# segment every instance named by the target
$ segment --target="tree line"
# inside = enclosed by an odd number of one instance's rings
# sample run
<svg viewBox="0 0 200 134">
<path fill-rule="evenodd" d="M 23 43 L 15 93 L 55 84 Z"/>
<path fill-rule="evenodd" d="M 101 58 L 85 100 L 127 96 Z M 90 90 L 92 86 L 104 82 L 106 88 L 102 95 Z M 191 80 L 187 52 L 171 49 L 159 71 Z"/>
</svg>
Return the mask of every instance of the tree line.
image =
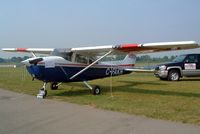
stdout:
<svg viewBox="0 0 200 134">
<path fill-rule="evenodd" d="M 0 63 L 20 63 L 20 62 L 29 58 L 31 57 L 25 56 L 23 57 L 18 57 L 4 58 L 0 58 Z"/>
<path fill-rule="evenodd" d="M 138 56 L 137 59 L 138 62 L 167 62 L 172 61 L 177 57 L 175 56 L 171 56 L 157 57 L 152 57 L 148 55 L 144 55 L 142 56 Z"/>
</svg>

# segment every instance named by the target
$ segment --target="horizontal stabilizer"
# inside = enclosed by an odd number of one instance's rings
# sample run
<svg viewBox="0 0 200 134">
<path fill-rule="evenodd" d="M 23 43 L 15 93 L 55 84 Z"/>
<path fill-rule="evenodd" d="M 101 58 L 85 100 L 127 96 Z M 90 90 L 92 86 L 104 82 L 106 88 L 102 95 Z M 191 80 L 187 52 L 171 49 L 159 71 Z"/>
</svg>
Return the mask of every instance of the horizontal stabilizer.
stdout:
<svg viewBox="0 0 200 134">
<path fill-rule="evenodd" d="M 127 71 L 141 73 L 152 73 L 156 70 L 152 69 L 124 69 Z"/>
</svg>

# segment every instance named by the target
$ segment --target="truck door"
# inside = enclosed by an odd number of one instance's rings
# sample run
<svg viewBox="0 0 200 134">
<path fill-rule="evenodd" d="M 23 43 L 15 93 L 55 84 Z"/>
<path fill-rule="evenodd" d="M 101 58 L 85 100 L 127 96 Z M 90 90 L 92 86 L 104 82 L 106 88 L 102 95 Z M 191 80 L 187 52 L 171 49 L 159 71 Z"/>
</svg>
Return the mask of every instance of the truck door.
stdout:
<svg viewBox="0 0 200 134">
<path fill-rule="evenodd" d="M 185 58 L 184 63 L 183 75 L 186 76 L 199 76 L 200 74 L 200 66 L 199 61 L 200 63 L 199 58 L 197 54 L 191 54 L 193 55 L 189 55 Z"/>
<path fill-rule="evenodd" d="M 200 76 L 200 55 L 198 53 L 198 57 L 197 70 L 197 75 Z"/>
</svg>

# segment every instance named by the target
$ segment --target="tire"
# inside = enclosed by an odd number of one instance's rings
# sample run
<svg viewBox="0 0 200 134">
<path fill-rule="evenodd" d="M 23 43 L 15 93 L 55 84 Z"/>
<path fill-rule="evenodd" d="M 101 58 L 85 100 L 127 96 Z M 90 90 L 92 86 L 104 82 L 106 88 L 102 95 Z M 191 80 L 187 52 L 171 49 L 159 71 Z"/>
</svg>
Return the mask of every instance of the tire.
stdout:
<svg viewBox="0 0 200 134">
<path fill-rule="evenodd" d="M 57 82 L 53 82 L 52 84 L 51 82 L 51 89 L 53 90 L 57 90 L 58 88 L 57 84 L 59 84 Z"/>
<path fill-rule="evenodd" d="M 43 90 L 45 89 L 44 88 L 40 89 L 40 93 L 41 91 L 45 93 L 41 95 L 43 96 L 41 97 L 45 98 L 47 95 L 47 90 Z"/>
<path fill-rule="evenodd" d="M 178 70 L 171 70 L 168 75 L 168 80 L 171 81 L 179 81 L 180 77 L 180 74 Z"/>
<path fill-rule="evenodd" d="M 45 93 L 43 97 L 45 98 L 47 95 L 47 90 L 45 90 Z"/>
<path fill-rule="evenodd" d="M 99 86 L 95 86 L 92 90 L 92 94 L 95 95 L 100 95 L 101 94 L 101 90 Z"/>
</svg>

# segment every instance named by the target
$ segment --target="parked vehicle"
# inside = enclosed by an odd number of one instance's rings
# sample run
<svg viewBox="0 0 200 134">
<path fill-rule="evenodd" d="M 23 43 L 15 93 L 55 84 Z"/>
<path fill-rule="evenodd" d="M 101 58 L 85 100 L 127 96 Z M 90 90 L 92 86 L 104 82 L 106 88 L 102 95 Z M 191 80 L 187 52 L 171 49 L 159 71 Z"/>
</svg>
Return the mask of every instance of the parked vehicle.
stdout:
<svg viewBox="0 0 200 134">
<path fill-rule="evenodd" d="M 169 63 L 161 64 L 157 66 L 156 66 L 155 70 L 154 75 L 162 80 L 177 81 L 182 77 L 195 77 L 200 76 L 200 54 L 187 54 L 185 55 L 181 55 L 177 57 L 172 61 L 174 62 Z"/>
</svg>

